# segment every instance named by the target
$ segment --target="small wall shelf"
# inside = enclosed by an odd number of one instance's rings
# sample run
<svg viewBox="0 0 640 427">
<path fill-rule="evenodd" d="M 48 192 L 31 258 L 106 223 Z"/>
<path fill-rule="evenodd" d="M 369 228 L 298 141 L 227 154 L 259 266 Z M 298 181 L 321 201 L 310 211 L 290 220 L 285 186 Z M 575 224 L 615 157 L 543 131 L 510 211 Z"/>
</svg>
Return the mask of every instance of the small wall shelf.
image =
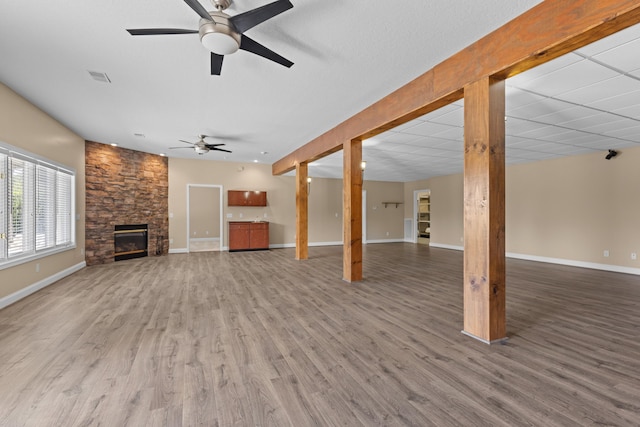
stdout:
<svg viewBox="0 0 640 427">
<path fill-rule="evenodd" d="M 395 205 L 395 206 L 397 209 L 399 205 L 403 204 L 403 202 L 382 202 L 382 203 L 386 209 L 388 205 Z"/>
</svg>

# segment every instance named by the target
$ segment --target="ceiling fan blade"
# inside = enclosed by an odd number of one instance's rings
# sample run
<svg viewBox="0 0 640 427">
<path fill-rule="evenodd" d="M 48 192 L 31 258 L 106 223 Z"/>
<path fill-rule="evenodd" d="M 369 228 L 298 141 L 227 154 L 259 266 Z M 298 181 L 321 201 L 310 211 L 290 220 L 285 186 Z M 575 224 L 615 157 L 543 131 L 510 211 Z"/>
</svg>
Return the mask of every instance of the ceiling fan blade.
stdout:
<svg viewBox="0 0 640 427">
<path fill-rule="evenodd" d="M 196 143 L 193 143 L 188 141 L 182 140 L 178 140 L 181 142 L 188 143 L 186 144 L 194 145 L 195 147 Z M 190 147 L 185 147 L 188 148 L 192 148 Z"/>
<path fill-rule="evenodd" d="M 182 149 L 184 148 L 193 149 L 193 147 L 179 146 L 181 147 L 169 147 L 169 149 Z"/>
<path fill-rule="evenodd" d="M 210 148 L 214 148 L 219 146 L 223 146 L 227 144 L 222 143 L 218 143 L 216 144 L 205 144 L 206 147 Z"/>
<path fill-rule="evenodd" d="M 253 53 L 280 64 L 288 68 L 292 66 L 294 63 L 276 53 L 243 34 L 241 37 L 240 49 Z"/>
<path fill-rule="evenodd" d="M 219 75 L 221 74 L 221 70 L 224 57 L 223 55 L 219 55 L 212 52 L 211 55 L 211 75 Z"/>
<path fill-rule="evenodd" d="M 198 1 L 199 0 L 184 0 L 186 4 L 190 6 L 200 17 L 209 21 L 213 20 L 207 11 Z"/>
<path fill-rule="evenodd" d="M 233 152 L 228 150 L 215 147 L 214 147 L 212 148 L 211 149 L 211 150 L 220 151 L 230 153 L 231 153 Z"/>
<path fill-rule="evenodd" d="M 198 33 L 198 30 L 181 29 L 169 28 L 150 28 L 146 29 L 126 29 L 130 34 L 134 36 L 143 35 L 162 35 L 185 34 L 189 34 Z"/>
<path fill-rule="evenodd" d="M 292 8 L 293 4 L 288 0 L 279 0 L 232 17 L 229 19 L 234 25 L 237 31 L 241 33 L 287 10 Z"/>
</svg>

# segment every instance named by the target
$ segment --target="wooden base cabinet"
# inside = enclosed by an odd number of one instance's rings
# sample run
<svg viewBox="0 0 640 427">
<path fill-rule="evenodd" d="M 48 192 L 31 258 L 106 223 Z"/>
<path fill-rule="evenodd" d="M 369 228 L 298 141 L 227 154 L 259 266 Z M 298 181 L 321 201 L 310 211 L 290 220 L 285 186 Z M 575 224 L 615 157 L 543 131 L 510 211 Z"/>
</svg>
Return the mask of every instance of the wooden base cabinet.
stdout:
<svg viewBox="0 0 640 427">
<path fill-rule="evenodd" d="M 229 251 L 256 250 L 264 250 L 269 249 L 269 223 L 265 221 L 257 222 L 239 222 L 229 222 Z"/>
</svg>

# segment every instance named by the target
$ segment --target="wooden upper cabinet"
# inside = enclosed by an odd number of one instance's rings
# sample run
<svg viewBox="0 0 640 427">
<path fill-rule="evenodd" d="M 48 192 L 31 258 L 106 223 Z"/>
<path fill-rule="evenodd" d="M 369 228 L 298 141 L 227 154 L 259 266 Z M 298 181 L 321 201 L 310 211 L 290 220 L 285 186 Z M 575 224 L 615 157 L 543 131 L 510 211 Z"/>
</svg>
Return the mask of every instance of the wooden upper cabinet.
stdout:
<svg viewBox="0 0 640 427">
<path fill-rule="evenodd" d="M 228 190 L 228 206 L 267 206 L 267 191 L 252 191 L 232 190 Z"/>
</svg>

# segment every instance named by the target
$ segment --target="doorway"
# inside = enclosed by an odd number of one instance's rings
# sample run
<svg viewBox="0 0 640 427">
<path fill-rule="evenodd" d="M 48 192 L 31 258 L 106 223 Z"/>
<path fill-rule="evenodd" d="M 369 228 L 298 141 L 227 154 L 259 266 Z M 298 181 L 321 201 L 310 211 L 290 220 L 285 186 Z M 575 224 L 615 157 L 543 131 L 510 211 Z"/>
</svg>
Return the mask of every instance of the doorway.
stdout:
<svg viewBox="0 0 640 427">
<path fill-rule="evenodd" d="M 188 252 L 197 252 L 220 251 L 223 244 L 223 202 L 222 198 L 223 194 L 222 186 L 218 185 L 209 185 L 187 184 L 187 248 Z"/>
<path fill-rule="evenodd" d="M 414 201 L 414 218 L 415 224 L 414 231 L 414 243 L 429 245 L 430 241 L 431 225 L 430 189 L 425 189 L 423 190 L 415 190 L 413 199 Z"/>
</svg>

